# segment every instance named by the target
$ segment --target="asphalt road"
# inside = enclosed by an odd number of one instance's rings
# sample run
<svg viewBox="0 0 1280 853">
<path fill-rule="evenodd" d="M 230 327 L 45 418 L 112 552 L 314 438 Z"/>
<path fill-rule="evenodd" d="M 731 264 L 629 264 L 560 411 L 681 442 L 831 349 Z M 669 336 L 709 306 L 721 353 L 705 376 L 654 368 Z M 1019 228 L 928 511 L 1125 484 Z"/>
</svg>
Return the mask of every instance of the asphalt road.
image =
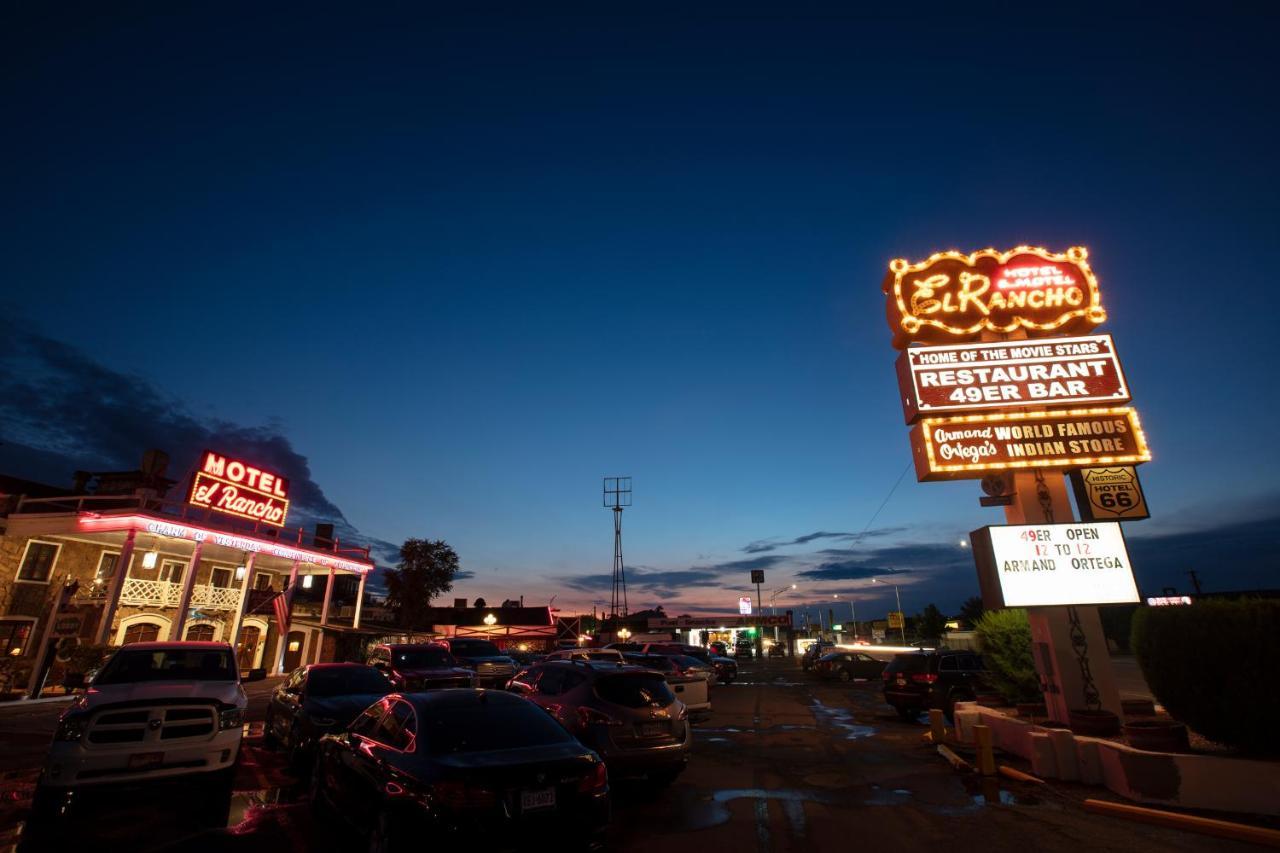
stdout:
<svg viewBox="0 0 1280 853">
<path fill-rule="evenodd" d="M 924 723 L 903 723 L 880 700 L 878 684 L 817 683 L 787 660 L 744 666 L 740 682 L 713 689 L 714 718 L 698 728 L 690 768 L 673 786 L 657 793 L 633 786 L 614 789 L 614 817 L 603 847 L 621 853 L 736 851 L 920 850 L 1121 851 L 1128 853 L 1248 849 L 1243 845 L 1091 815 L 1080 809 L 1083 799 L 1106 794 L 1083 786 L 991 783 L 956 774 L 922 739 Z M 257 736 L 247 739 L 229 815 L 209 817 L 199 795 L 175 785 L 101 795 L 74 805 L 58 848 L 223 851 L 319 851 L 360 849 L 362 841 L 318 824 L 278 754 L 262 748 Z M 16 753 L 26 763 L 19 767 L 6 747 L 0 801 L 0 849 L 53 849 L 30 843 L 23 825 L 39 758 L 57 712 L 38 707 L 0 711 L 0 733 L 6 746 L 21 743 L 20 730 L 33 741 Z M 268 685 L 256 684 L 253 718 L 260 719 Z"/>
</svg>

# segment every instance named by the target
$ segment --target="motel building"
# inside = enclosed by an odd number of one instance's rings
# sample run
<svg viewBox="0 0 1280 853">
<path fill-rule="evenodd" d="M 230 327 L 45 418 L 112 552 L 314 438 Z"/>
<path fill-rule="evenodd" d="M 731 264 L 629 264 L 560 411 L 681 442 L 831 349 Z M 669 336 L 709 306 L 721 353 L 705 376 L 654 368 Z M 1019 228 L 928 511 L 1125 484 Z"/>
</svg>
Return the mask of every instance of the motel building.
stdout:
<svg viewBox="0 0 1280 853">
<path fill-rule="evenodd" d="M 366 578 L 374 566 L 367 549 L 338 541 L 329 525 L 317 525 L 312 532 L 286 527 L 288 482 L 275 475 L 206 450 L 192 470 L 185 493 L 163 475 L 168 457 L 151 450 L 137 472 L 77 473 L 74 486 L 68 490 L 0 475 L 0 694 L 37 693 L 77 684 L 80 651 L 154 640 L 211 640 L 231 643 L 244 671 L 260 668 L 277 675 L 305 663 L 340 660 L 357 655 L 378 632 L 360 628 Z"/>
</svg>

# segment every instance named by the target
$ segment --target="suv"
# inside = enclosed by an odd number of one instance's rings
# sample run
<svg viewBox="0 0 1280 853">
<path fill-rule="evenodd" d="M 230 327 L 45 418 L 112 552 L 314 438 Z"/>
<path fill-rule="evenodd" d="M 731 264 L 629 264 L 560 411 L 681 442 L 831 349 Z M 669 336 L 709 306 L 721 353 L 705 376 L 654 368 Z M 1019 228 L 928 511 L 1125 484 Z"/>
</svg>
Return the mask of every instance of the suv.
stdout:
<svg viewBox="0 0 1280 853">
<path fill-rule="evenodd" d="M 693 658 L 714 668 L 715 672 L 714 678 L 725 684 L 730 683 L 736 679 L 738 672 L 737 662 L 732 658 L 723 656 L 714 650 L 692 645 L 679 645 L 680 654 Z"/>
<path fill-rule="evenodd" d="M 746 640 L 740 640 L 735 644 L 734 653 L 734 658 L 753 658 L 755 654 L 755 647 L 753 642 Z"/>
<path fill-rule="evenodd" d="M 58 800 L 74 788 L 183 776 L 198 778 L 212 784 L 217 795 L 230 796 L 247 704 L 234 651 L 226 642 L 138 642 L 117 650 L 93 679 L 89 690 L 62 713 L 37 785 L 34 810 L 40 814 L 56 809 Z M 260 680 L 266 673 L 257 669 L 248 680 Z"/>
<path fill-rule="evenodd" d="M 802 656 L 801 661 L 803 671 L 807 672 L 811 670 L 817 660 L 826 654 L 834 650 L 834 644 L 823 640 L 818 640 L 808 646 L 805 650 Z"/>
<path fill-rule="evenodd" d="M 972 652 L 959 650 L 938 650 L 897 654 L 883 671 L 885 701 L 894 707 L 903 719 L 913 719 L 926 709 L 940 708 L 951 718 L 956 701 L 972 701 L 978 692 L 987 688 L 983 682 L 986 672 L 980 656 Z"/>
<path fill-rule="evenodd" d="M 475 686 L 476 674 L 470 669 L 459 666 L 447 648 L 438 644 L 384 644 L 375 647 L 368 658 L 368 664 L 382 672 L 389 680 L 393 689 L 403 692 L 413 692 L 430 689 L 459 687 L 468 688 Z"/>
<path fill-rule="evenodd" d="M 660 655 L 656 654 L 650 655 L 632 653 L 624 656 L 628 663 L 661 673 L 675 694 L 688 709 L 690 720 L 696 722 L 704 721 L 711 716 L 712 707 L 709 694 L 709 686 L 715 672 L 701 662 L 686 656 Z"/>
<path fill-rule="evenodd" d="M 603 758 L 611 778 L 643 775 L 660 784 L 671 784 L 685 768 L 692 745 L 692 732 L 686 706 L 677 699 L 661 673 L 641 667 L 602 662 L 573 660 L 569 661 L 550 661 L 520 670 L 507 687 L 545 709 L 572 734 Z"/>
<path fill-rule="evenodd" d="M 447 649 L 461 666 L 475 672 L 477 687 L 503 687 L 514 674 L 516 669 L 514 660 L 504 654 L 489 640 L 466 638 L 455 638 L 445 641 Z"/>
</svg>

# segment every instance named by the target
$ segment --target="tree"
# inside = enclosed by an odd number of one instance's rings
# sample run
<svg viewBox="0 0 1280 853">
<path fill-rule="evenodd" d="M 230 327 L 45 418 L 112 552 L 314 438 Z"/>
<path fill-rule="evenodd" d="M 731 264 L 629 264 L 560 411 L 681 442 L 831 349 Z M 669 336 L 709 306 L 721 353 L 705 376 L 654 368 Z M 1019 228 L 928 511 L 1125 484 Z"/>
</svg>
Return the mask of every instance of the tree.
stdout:
<svg viewBox="0 0 1280 853">
<path fill-rule="evenodd" d="M 969 598 L 963 603 L 959 613 L 959 618 L 970 626 L 976 626 L 986 609 L 980 596 L 974 596 Z"/>
<path fill-rule="evenodd" d="M 406 539 L 400 550 L 399 568 L 386 571 L 384 578 L 387 589 L 387 606 L 394 612 L 398 626 L 413 629 L 425 629 L 427 613 L 433 597 L 449 592 L 459 569 L 459 558 L 455 551 L 444 540 Z"/>
<path fill-rule="evenodd" d="M 917 618 L 918 631 L 922 639 L 932 640 L 941 638 L 946 629 L 947 617 L 931 602 Z"/>
</svg>

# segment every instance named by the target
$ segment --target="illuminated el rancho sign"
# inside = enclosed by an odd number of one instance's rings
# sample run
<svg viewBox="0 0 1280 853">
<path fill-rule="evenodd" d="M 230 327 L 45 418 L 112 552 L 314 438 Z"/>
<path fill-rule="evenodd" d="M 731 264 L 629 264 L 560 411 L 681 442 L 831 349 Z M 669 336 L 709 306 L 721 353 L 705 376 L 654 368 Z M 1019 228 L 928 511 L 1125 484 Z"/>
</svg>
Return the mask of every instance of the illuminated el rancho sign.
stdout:
<svg viewBox="0 0 1280 853">
<path fill-rule="evenodd" d="M 289 506 L 289 480 L 276 473 L 225 455 L 208 450 L 202 453 L 200 463 L 192 481 L 188 499 L 189 504 L 245 519 L 278 526 L 284 526 Z"/>
<path fill-rule="evenodd" d="M 1087 262 L 1087 249 L 1075 246 L 1060 255 L 1038 247 L 1021 246 L 1004 253 L 988 248 L 968 255 L 952 251 L 938 253 L 916 264 L 900 258 L 892 261 L 883 284 L 888 321 L 894 335 L 893 345 L 900 350 L 913 343 L 954 343 L 978 340 L 984 332 L 1009 333 L 1024 329 L 1031 336 L 1088 331 L 1106 319 L 1096 278 Z"/>
</svg>

